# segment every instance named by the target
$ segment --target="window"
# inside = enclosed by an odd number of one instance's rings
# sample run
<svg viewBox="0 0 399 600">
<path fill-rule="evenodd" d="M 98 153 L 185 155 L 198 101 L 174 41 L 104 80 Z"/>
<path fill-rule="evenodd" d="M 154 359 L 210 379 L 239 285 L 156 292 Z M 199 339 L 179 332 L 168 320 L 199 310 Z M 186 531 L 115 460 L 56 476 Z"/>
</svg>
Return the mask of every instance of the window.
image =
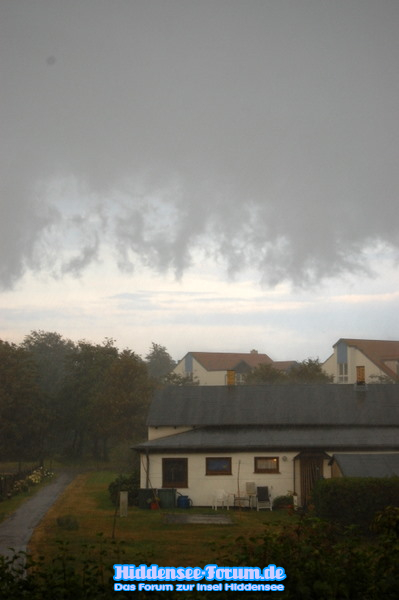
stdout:
<svg viewBox="0 0 399 600">
<path fill-rule="evenodd" d="M 235 381 L 236 385 L 241 385 L 245 384 L 246 373 L 236 373 L 235 376 Z"/>
<path fill-rule="evenodd" d="M 163 479 L 162 484 L 163 488 L 188 488 L 188 458 L 164 458 L 162 461 L 162 475 Z"/>
<path fill-rule="evenodd" d="M 255 473 L 279 473 L 279 457 L 255 457 L 254 462 L 254 469 Z"/>
<path fill-rule="evenodd" d="M 338 379 L 338 383 L 347 383 L 348 381 L 348 364 L 346 363 L 338 363 L 338 371 L 339 375 Z"/>
<path fill-rule="evenodd" d="M 218 457 L 210 457 L 206 459 L 206 475 L 231 475 L 231 458 L 227 457 L 228 458 L 222 457 L 224 458 Z"/>
</svg>

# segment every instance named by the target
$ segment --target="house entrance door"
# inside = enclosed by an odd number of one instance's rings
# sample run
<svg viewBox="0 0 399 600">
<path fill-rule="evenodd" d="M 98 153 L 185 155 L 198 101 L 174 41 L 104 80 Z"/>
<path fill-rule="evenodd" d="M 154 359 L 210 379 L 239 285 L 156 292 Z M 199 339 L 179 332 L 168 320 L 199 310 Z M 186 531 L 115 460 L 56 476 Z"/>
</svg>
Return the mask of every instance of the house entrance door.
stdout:
<svg viewBox="0 0 399 600">
<path fill-rule="evenodd" d="M 315 454 L 309 453 L 299 455 L 300 465 L 300 476 L 301 498 L 302 507 L 308 504 L 310 500 L 311 492 L 317 480 L 323 477 L 323 462 L 327 455 L 319 453 Z"/>
</svg>

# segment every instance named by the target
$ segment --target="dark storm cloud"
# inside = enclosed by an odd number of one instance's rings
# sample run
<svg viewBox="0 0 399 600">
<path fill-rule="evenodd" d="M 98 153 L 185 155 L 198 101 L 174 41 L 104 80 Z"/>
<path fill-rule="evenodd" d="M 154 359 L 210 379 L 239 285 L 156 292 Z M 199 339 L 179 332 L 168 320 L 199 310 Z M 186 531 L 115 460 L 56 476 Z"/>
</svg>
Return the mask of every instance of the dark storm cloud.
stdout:
<svg viewBox="0 0 399 600">
<path fill-rule="evenodd" d="M 399 4 L 392 0 L 350 0 L 343 2 L 313 0 L 249 1 L 117 0 L 21 0 L 0 5 L 2 176 L 0 219 L 0 285 L 10 288 L 27 269 L 47 269 L 60 275 L 70 271 L 77 274 L 100 255 L 102 245 L 113 246 L 117 265 L 131 271 L 137 260 L 159 271 L 173 270 L 178 277 L 194 262 L 198 251 L 220 264 L 232 276 L 243 268 L 256 266 L 261 280 L 272 284 L 287 279 L 299 285 L 368 267 L 362 251 L 381 240 L 395 252 L 399 246 L 398 211 L 399 79 L 396 71 L 399 58 Z M 51 182 L 70 178 L 88 191 L 71 205 L 67 189 L 57 200 L 45 191 Z"/>
</svg>

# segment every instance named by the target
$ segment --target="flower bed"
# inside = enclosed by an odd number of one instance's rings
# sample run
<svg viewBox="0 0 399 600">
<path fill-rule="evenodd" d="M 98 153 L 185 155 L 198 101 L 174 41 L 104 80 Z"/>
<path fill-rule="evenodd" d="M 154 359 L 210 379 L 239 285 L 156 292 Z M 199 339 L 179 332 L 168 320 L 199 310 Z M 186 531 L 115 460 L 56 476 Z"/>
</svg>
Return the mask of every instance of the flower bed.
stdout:
<svg viewBox="0 0 399 600">
<path fill-rule="evenodd" d="M 20 493 L 27 492 L 31 486 L 37 485 L 43 481 L 52 477 L 54 474 L 43 467 L 37 467 L 30 470 L 17 473 L 0 474 L 0 500 L 4 500 Z"/>
</svg>

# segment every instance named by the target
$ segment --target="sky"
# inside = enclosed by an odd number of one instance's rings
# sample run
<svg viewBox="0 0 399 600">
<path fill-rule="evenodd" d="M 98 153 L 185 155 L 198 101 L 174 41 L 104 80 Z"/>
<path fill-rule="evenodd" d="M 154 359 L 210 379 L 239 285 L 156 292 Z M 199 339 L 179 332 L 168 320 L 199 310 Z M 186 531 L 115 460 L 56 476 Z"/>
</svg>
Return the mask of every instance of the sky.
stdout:
<svg viewBox="0 0 399 600">
<path fill-rule="evenodd" d="M 165 346 L 175 360 L 182 358 L 188 351 L 265 352 L 274 360 L 327 359 L 339 337 L 399 340 L 398 308 L 399 302 L 399 71 L 399 3 L 395 0 L 70 0 L 2 0 L 0 7 L 0 183 L 0 339 L 18 343 L 32 330 L 55 331 L 74 341 L 82 339 L 97 343 L 107 338 L 144 356 L 153 342 Z"/>
</svg>

